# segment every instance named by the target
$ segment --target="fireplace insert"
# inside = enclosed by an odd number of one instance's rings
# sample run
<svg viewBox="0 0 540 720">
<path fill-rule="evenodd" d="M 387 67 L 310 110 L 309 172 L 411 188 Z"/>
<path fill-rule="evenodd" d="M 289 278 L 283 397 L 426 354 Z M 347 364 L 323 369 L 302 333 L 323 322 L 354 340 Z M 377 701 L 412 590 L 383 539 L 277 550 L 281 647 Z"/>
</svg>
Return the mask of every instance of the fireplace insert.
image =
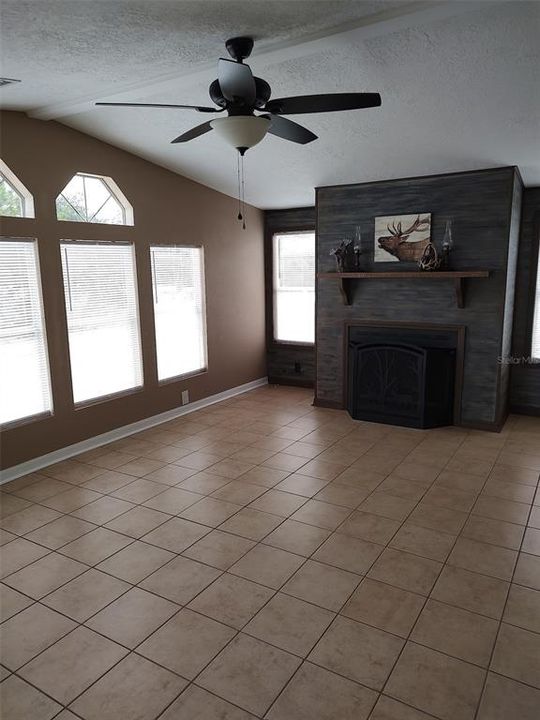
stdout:
<svg viewBox="0 0 540 720">
<path fill-rule="evenodd" d="M 348 411 L 354 419 L 420 428 L 431 428 L 453 424 L 453 415 L 456 351 L 450 348 L 422 347 L 410 344 L 365 344 L 350 341 L 348 352 Z"/>
</svg>

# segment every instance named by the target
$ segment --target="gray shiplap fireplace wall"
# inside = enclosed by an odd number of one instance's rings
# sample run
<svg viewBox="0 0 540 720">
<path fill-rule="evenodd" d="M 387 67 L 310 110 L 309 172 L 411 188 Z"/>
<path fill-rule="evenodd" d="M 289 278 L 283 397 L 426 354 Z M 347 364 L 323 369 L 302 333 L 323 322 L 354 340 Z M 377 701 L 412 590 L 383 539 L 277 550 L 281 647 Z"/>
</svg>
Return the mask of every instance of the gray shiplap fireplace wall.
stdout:
<svg viewBox="0 0 540 720">
<path fill-rule="evenodd" d="M 432 213 L 432 240 L 440 246 L 447 218 L 452 220 L 455 247 L 451 257 L 451 269 L 490 269 L 490 278 L 467 279 L 465 308 L 457 308 L 452 280 L 356 280 L 351 306 L 343 305 L 337 281 L 320 278 L 317 282 L 316 356 L 316 405 L 343 408 L 346 324 L 369 322 L 453 325 L 465 327 L 464 369 L 460 424 L 487 429 L 498 429 L 506 416 L 509 390 L 509 367 L 499 363 L 499 357 L 509 351 L 511 342 L 522 184 L 516 168 L 506 167 L 497 169 L 360 184 L 317 188 L 317 272 L 335 271 L 334 259 L 329 252 L 344 239 L 355 239 L 357 227 L 361 231 L 362 270 L 384 272 L 414 268 L 395 262 L 373 263 L 374 217 L 422 212 Z"/>
</svg>

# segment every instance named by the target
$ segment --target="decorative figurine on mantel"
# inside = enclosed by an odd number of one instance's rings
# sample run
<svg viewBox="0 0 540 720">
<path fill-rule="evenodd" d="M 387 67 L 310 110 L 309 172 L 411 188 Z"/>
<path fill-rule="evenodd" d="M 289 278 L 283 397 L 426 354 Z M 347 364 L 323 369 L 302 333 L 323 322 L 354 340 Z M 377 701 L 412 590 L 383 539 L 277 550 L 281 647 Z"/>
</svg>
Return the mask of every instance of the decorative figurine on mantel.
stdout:
<svg viewBox="0 0 540 720">
<path fill-rule="evenodd" d="M 423 271 L 435 271 L 440 269 L 442 260 L 439 256 L 435 247 L 430 241 L 426 247 L 418 264 L 419 269 Z"/>
<path fill-rule="evenodd" d="M 348 241 L 343 240 L 338 247 L 332 250 L 330 254 L 335 256 L 336 261 L 337 273 L 354 272 L 358 272 L 360 268 L 360 260 L 361 250 L 359 245 L 355 246 L 353 240 Z M 357 231 L 357 239 L 359 234 Z"/>
<path fill-rule="evenodd" d="M 445 232 L 442 244 L 442 250 L 440 256 L 432 242 L 429 242 L 424 251 L 421 258 L 418 263 L 419 269 L 425 271 L 449 270 L 450 263 L 449 256 L 453 247 L 452 230 L 452 222 L 450 219 L 446 221 Z"/>
</svg>

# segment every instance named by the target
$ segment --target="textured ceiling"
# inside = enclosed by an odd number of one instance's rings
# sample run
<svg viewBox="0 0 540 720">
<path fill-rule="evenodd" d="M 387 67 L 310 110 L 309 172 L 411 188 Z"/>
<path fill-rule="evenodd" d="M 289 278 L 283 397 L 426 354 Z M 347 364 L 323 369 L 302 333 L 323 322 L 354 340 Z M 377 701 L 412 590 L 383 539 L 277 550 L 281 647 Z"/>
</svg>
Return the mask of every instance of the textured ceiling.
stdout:
<svg viewBox="0 0 540 720">
<path fill-rule="evenodd" d="M 260 207 L 288 207 L 313 204 L 315 186 L 473 169 L 517 163 L 528 185 L 540 184 L 540 55 L 539 50 L 540 2 L 441 3 L 449 8 L 444 17 L 430 12 L 431 3 L 414 3 L 420 10 L 395 23 L 387 18 L 404 12 L 412 3 L 307 0 L 198 2 L 64 1 L 16 2 L 2 0 L 2 74 L 24 82 L 0 91 L 3 108 L 26 110 L 39 117 L 56 117 L 61 121 L 234 196 L 236 171 L 235 153 L 210 134 L 182 146 L 170 146 L 170 139 L 206 119 L 195 112 L 94 108 L 92 102 L 99 99 L 122 101 L 208 103 L 207 85 L 215 76 L 214 61 L 225 53 L 222 43 L 230 35 L 253 34 L 257 40 L 251 68 L 271 84 L 274 96 L 341 91 L 380 91 L 384 106 L 373 110 L 296 117 L 320 137 L 308 146 L 293 145 L 270 135 L 246 155 L 246 200 Z"/>
<path fill-rule="evenodd" d="M 270 42 L 284 41 L 334 25 L 339 25 L 399 3 L 390 2 L 338 0 L 330 2 L 314 0 L 88 0 L 4 0 L 0 2 L 2 75 L 22 79 L 23 84 L 4 99 L 10 109 L 26 109 L 92 94 L 106 95 L 128 84 L 151 80 L 168 73 L 185 74 L 204 61 L 216 62 L 220 54 L 229 57 L 223 45 L 226 38 L 246 34 L 254 37 L 261 48 Z"/>
</svg>

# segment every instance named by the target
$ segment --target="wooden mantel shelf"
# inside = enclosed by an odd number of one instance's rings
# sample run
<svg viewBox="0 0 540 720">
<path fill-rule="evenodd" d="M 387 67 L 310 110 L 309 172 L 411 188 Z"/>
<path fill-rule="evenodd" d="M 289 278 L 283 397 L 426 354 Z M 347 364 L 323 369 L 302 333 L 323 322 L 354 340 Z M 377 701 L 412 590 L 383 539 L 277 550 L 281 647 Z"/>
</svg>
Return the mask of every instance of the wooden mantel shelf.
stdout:
<svg viewBox="0 0 540 720">
<path fill-rule="evenodd" d="M 350 305 L 352 301 L 352 288 L 354 281 L 360 280 L 395 279 L 426 280 L 454 280 L 457 307 L 461 308 L 465 307 L 465 280 L 469 278 L 489 278 L 490 270 L 457 270 L 455 271 L 401 271 L 379 272 L 354 272 L 342 273 L 334 272 L 318 273 L 317 278 L 322 279 L 332 279 L 340 282 L 340 288 L 344 305 Z"/>
</svg>

